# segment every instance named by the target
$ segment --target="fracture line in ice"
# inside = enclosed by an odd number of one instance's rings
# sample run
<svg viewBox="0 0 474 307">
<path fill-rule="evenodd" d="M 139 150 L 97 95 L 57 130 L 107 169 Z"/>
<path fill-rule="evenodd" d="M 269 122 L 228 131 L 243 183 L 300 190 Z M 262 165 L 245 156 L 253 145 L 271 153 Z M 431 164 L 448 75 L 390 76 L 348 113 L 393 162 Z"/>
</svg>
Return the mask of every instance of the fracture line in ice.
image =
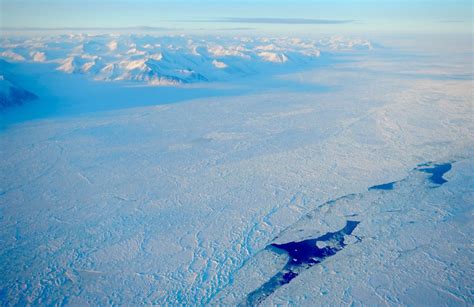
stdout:
<svg viewBox="0 0 474 307">
<path fill-rule="evenodd" d="M 300 241 L 294 241 L 282 244 L 271 243 L 265 249 L 279 253 L 284 252 L 289 256 L 289 260 L 282 269 L 261 286 L 247 295 L 246 300 L 239 305 L 246 306 L 254 306 L 259 304 L 281 287 L 289 283 L 303 271 L 313 266 L 322 262 L 327 258 L 333 256 L 347 246 L 344 240 L 345 236 L 350 236 L 360 222 L 347 220 L 345 227 L 335 232 L 329 232 L 319 237 Z M 428 162 L 417 166 L 414 170 L 425 173 L 432 174 L 427 179 L 437 187 L 447 182 L 447 180 L 443 178 L 444 174 L 451 170 L 452 166 L 450 162 L 438 164 Z M 407 179 L 407 177 L 401 180 L 382 184 L 369 187 L 368 191 L 379 190 L 389 191 L 394 189 L 396 184 Z M 333 200 L 326 203 L 327 204 L 333 203 L 338 200 Z M 357 240 L 355 243 L 360 242 L 360 238 L 356 236 Z M 347 195 L 338 199 L 342 199 L 351 196 Z"/>
</svg>

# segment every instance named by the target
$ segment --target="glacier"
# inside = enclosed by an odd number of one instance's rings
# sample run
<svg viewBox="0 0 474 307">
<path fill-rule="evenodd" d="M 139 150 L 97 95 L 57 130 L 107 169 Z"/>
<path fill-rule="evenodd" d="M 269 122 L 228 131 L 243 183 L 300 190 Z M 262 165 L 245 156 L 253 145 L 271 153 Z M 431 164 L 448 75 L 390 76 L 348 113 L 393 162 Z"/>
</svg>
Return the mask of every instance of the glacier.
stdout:
<svg viewBox="0 0 474 307">
<path fill-rule="evenodd" d="M 2 38 L 0 54 L 16 84 L 38 98 L 0 111 L 0 300 L 3 305 L 260 305 L 473 305 L 472 231 L 474 118 L 471 46 L 453 50 L 445 41 L 427 42 L 415 37 L 408 48 L 397 39 L 321 38 L 293 38 L 74 34 L 55 36 Z M 292 243 L 315 244 L 308 259 L 281 248 Z M 294 273 L 283 282 L 271 283 L 273 276 Z M 294 255 L 301 266 L 291 265 Z"/>
</svg>

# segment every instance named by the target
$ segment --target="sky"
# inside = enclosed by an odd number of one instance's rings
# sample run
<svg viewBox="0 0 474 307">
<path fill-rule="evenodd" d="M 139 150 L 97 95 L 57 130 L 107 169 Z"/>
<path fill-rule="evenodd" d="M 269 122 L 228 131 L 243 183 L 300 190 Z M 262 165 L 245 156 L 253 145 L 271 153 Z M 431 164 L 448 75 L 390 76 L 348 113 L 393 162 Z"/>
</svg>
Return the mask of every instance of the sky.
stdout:
<svg viewBox="0 0 474 307">
<path fill-rule="evenodd" d="M 370 31 L 412 33 L 430 32 L 435 33 L 472 33 L 473 5 L 471 0 L 356 0 L 290 0 L 286 1 L 276 0 L 227 0 L 223 1 L 209 0 L 154 0 L 1 0 L 1 28 L 123 28 L 140 26 L 188 30 L 199 29 L 203 30 L 224 29 L 258 29 L 270 31 L 307 32 L 333 31 L 338 32 L 365 32 Z"/>
</svg>

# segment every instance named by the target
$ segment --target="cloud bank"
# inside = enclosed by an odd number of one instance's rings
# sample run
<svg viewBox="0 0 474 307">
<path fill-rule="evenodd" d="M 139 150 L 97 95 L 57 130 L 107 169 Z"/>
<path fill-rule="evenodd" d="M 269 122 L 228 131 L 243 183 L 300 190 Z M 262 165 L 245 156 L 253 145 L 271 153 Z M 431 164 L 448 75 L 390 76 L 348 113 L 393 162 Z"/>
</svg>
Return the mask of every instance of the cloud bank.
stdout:
<svg viewBox="0 0 474 307">
<path fill-rule="evenodd" d="M 213 19 L 209 20 L 205 20 L 205 22 L 217 22 L 240 23 L 263 24 L 321 24 L 325 25 L 332 24 L 344 24 L 353 23 L 355 20 L 345 20 L 323 19 L 317 19 L 295 18 L 268 18 L 254 17 L 250 18 L 238 17 L 226 17 L 228 18 Z"/>
</svg>

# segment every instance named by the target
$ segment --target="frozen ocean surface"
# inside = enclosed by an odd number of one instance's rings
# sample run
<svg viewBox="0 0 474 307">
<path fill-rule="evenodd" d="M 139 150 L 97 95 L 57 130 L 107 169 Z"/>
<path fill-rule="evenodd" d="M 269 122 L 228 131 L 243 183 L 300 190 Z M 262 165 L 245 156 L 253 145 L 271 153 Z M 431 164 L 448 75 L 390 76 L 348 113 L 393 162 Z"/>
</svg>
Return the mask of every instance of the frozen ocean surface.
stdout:
<svg viewBox="0 0 474 307">
<path fill-rule="evenodd" d="M 253 306 L 262 303 L 265 298 L 273 293 L 282 286 L 291 282 L 294 278 L 298 276 L 301 269 L 308 268 L 322 262 L 324 259 L 334 255 L 345 247 L 344 238 L 352 233 L 359 223 L 358 221 L 347 221 L 345 227 L 338 231 L 334 232 L 330 232 L 313 239 L 309 239 L 297 242 L 290 242 L 282 244 L 277 244 L 273 243 L 269 247 L 285 251 L 289 258 L 287 263 L 282 270 L 270 278 L 267 282 L 247 296 L 246 305 Z"/>
<path fill-rule="evenodd" d="M 0 300 L 3 305 L 135 305 L 139 304 L 232 305 L 405 305 L 473 305 L 472 208 L 474 193 L 472 50 L 452 51 L 442 42 L 419 45 L 413 50 L 394 43 L 337 38 L 311 41 L 297 39 L 199 38 L 136 36 L 64 36 L 34 40 L 10 38 L 1 42 L 2 57 L 11 64 L 2 73 L 15 85 L 35 94 L 39 99 L 0 112 Z M 178 47 L 159 51 L 160 40 Z"/>
</svg>

